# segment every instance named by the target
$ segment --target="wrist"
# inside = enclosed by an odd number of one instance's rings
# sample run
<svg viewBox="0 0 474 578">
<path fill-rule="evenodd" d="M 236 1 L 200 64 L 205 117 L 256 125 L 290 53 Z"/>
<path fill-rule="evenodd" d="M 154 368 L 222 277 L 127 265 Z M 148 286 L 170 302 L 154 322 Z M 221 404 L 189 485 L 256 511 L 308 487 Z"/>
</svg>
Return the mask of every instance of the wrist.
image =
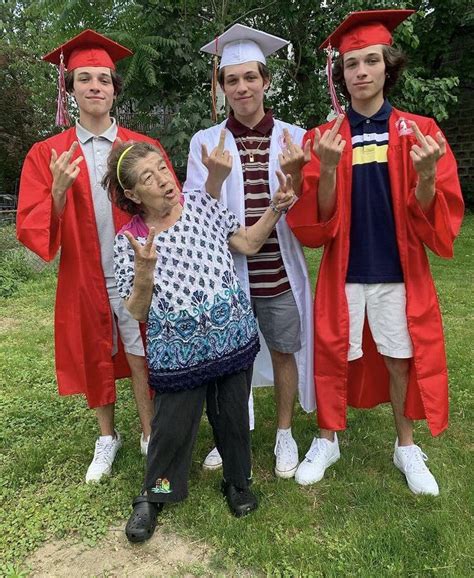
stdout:
<svg viewBox="0 0 474 578">
<path fill-rule="evenodd" d="M 282 214 L 286 214 L 288 211 L 288 209 L 278 209 L 277 205 L 275 204 L 273 200 L 271 200 L 269 206 L 273 213 L 281 215 Z"/>
</svg>

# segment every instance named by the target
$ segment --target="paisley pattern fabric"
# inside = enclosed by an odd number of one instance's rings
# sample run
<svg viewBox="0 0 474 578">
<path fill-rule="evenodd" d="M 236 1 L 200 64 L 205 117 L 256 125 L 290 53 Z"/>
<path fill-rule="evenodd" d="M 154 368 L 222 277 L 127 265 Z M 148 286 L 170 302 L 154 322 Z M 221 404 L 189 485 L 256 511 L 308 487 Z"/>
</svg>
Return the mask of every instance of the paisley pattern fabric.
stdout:
<svg viewBox="0 0 474 578">
<path fill-rule="evenodd" d="M 173 391 L 191 388 L 216 377 L 246 369 L 251 365 L 259 349 L 256 323 L 248 298 L 240 287 L 227 239 L 241 227 L 236 217 L 208 195 L 199 192 L 186 194 L 181 217 L 172 227 L 156 236 L 155 241 L 158 258 L 155 271 L 153 296 L 147 322 L 147 357 L 150 385 L 157 391 Z M 126 300 L 132 293 L 134 275 L 134 252 L 123 233 L 126 228 L 144 245 L 148 229 L 139 216 L 135 216 L 129 224 L 116 236 L 114 257 L 116 281 L 120 295 Z"/>
</svg>

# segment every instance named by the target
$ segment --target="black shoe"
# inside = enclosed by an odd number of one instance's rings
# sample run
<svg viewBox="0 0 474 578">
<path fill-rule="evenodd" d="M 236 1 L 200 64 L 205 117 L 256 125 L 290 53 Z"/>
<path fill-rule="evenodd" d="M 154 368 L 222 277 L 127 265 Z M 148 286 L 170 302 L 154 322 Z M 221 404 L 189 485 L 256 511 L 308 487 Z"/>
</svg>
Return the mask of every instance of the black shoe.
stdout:
<svg viewBox="0 0 474 578">
<path fill-rule="evenodd" d="M 158 513 L 163 509 L 163 503 L 149 502 L 146 496 L 138 496 L 133 503 L 133 511 L 127 523 L 125 530 L 126 535 L 129 541 L 136 543 L 143 542 L 151 538 L 155 530 Z"/>
<path fill-rule="evenodd" d="M 258 503 L 256 498 L 249 488 L 241 489 L 230 483 L 226 483 L 223 480 L 221 489 L 225 497 L 230 510 L 235 517 L 241 517 L 246 515 L 257 509 Z"/>
</svg>

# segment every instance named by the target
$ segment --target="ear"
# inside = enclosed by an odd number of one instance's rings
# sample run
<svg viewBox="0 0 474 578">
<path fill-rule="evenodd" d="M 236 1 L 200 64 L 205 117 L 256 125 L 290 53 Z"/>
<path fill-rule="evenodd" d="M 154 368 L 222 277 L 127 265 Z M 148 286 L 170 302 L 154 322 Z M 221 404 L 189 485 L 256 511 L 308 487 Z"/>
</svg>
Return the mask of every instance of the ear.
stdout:
<svg viewBox="0 0 474 578">
<path fill-rule="evenodd" d="M 271 82 L 271 78 L 269 78 L 265 80 L 263 85 L 264 91 L 267 91 L 270 86 Z"/>
<path fill-rule="evenodd" d="M 124 195 L 129 199 L 133 201 L 133 202 L 137 204 L 141 204 L 141 201 L 139 197 L 134 191 L 129 189 L 125 189 L 124 191 Z"/>
</svg>

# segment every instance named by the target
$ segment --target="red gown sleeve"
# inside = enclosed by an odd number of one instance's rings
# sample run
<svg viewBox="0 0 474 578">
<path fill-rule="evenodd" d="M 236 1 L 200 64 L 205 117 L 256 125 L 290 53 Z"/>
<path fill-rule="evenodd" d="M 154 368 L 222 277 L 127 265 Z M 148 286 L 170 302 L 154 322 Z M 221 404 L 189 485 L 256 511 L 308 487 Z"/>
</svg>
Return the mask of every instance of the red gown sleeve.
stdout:
<svg viewBox="0 0 474 578">
<path fill-rule="evenodd" d="M 453 257 L 453 247 L 454 241 L 459 232 L 464 212 L 464 206 L 457 169 L 457 164 L 450 147 L 447 144 L 447 150 L 445 155 L 439 159 L 436 170 L 435 191 L 435 197 L 432 205 L 427 213 L 423 212 L 415 196 L 415 188 L 411 189 L 408 201 L 408 214 L 417 235 L 428 248 L 440 257 L 449 258 Z M 439 129 L 434 121 L 431 120 L 428 133 L 434 138 Z"/>
<path fill-rule="evenodd" d="M 328 221 L 323 222 L 319 220 L 318 209 L 318 190 L 320 171 L 320 163 L 318 158 L 312 150 L 312 146 L 314 139 L 314 129 L 305 134 L 303 141 L 303 147 L 307 140 L 311 140 L 311 161 L 307 163 L 303 169 L 303 176 L 302 193 L 298 200 L 289 211 L 286 220 L 293 233 L 302 245 L 307 247 L 316 248 L 321 246 L 333 239 L 336 234 L 338 226 L 340 213 L 339 208 L 339 191 L 340 187 L 336 184 L 337 190 L 337 195 L 336 206 L 334 214 Z M 337 179 L 339 180 L 339 170 Z"/>
<path fill-rule="evenodd" d="M 28 153 L 24 162 L 21 176 L 19 192 L 17 216 L 17 237 L 19 241 L 46 261 L 51 261 L 55 256 L 60 246 L 61 232 L 61 219 L 54 213 L 51 189 L 52 183 L 52 177 L 49 167 L 51 151 L 45 143 L 41 142 L 35 144 Z"/>
</svg>

